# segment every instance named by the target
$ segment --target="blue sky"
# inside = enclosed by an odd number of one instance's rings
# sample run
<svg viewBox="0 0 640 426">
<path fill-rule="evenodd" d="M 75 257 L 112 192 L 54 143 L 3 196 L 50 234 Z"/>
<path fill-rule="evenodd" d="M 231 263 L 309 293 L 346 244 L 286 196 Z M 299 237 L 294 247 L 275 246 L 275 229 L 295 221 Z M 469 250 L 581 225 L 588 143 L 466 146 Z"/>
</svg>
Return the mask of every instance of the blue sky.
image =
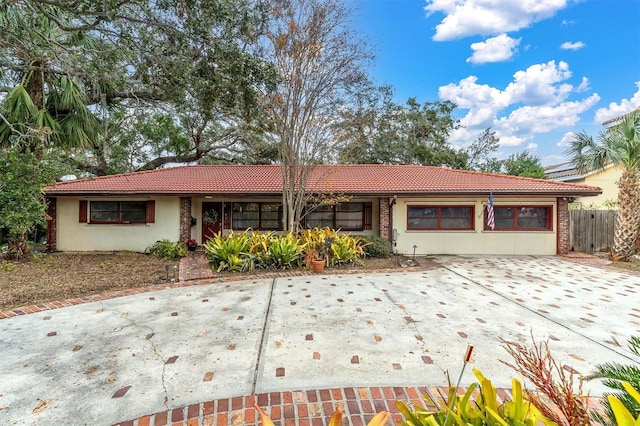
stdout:
<svg viewBox="0 0 640 426">
<path fill-rule="evenodd" d="M 502 158 L 525 149 L 537 156 L 547 165 L 564 161 L 564 153 L 571 133 L 584 131 L 595 136 L 604 129 L 602 122 L 640 107 L 640 0 L 346 0 L 347 5 L 357 7 L 352 23 L 377 56 L 369 71 L 377 83 L 393 85 L 397 102 L 403 103 L 412 96 L 420 102 L 451 100 L 459 106 L 454 113 L 465 127 L 451 134 L 451 142 L 459 146 L 468 145 L 488 126 L 496 131 L 502 142 L 498 156 Z"/>
</svg>

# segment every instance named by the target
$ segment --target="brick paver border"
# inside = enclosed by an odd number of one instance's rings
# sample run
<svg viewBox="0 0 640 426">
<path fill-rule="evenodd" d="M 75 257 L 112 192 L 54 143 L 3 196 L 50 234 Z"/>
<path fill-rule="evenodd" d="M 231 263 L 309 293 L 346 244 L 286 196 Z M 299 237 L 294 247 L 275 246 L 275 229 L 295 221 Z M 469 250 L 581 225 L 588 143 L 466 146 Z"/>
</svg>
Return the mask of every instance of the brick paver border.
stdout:
<svg viewBox="0 0 640 426">
<path fill-rule="evenodd" d="M 182 261 L 189 261 L 189 256 L 181 259 L 180 271 L 182 276 L 177 281 L 172 283 L 166 283 L 93 295 L 82 296 L 75 298 L 20 307 L 0 312 L 0 320 L 12 317 L 81 304 L 112 299 L 127 296 L 168 289 L 239 281 L 257 278 L 263 279 L 283 277 L 304 276 L 313 275 L 313 271 L 305 270 L 300 270 L 269 272 L 261 271 L 254 274 L 231 276 L 225 276 L 205 278 L 187 279 L 181 273 L 190 267 L 186 265 L 182 265 Z M 429 269 L 429 264 L 412 267 L 373 270 L 351 269 L 325 269 L 325 274 L 340 275 L 349 275 L 363 273 L 385 273 L 413 271 Z"/>
<path fill-rule="evenodd" d="M 162 426 L 167 425 L 214 426 L 260 425 L 259 416 L 254 407 L 254 402 L 268 413 L 276 425 L 293 426 L 313 426 L 326 425 L 331 415 L 337 410 L 343 411 L 343 423 L 355 426 L 365 425 L 376 414 L 382 411 L 389 411 L 391 424 L 398 424 L 403 418 L 395 404 L 396 399 L 410 405 L 434 409 L 433 405 L 427 404 L 423 396 L 437 400 L 442 404 L 448 392 L 448 387 L 357 387 L 299 391 L 276 392 L 220 399 L 171 409 L 120 423 L 117 426 Z M 498 389 L 498 398 L 500 402 L 511 399 L 510 392 Z M 459 392 L 466 391 L 461 388 Z"/>
<path fill-rule="evenodd" d="M 255 403 L 268 413 L 276 425 L 287 426 L 319 426 L 326 425 L 331 415 L 337 410 L 343 411 L 343 425 L 364 426 L 379 412 L 386 411 L 390 413 L 389 424 L 397 424 L 404 419 L 394 402 L 401 401 L 411 407 L 423 407 L 435 412 L 435 406 L 428 401 L 436 400 L 440 406 L 445 406 L 449 387 L 415 387 L 357 387 L 316 390 L 275 392 L 219 399 L 175 408 L 119 423 L 115 426 L 219 426 L 260 425 L 259 416 L 254 407 Z M 512 395 L 510 390 L 496 389 L 498 404 L 511 400 Z M 598 398 L 586 397 L 589 408 L 599 409 L 600 403 Z M 458 388 L 457 393 L 462 394 L 466 393 L 466 388 Z M 479 397 L 479 391 L 474 390 L 474 398 Z"/>
</svg>

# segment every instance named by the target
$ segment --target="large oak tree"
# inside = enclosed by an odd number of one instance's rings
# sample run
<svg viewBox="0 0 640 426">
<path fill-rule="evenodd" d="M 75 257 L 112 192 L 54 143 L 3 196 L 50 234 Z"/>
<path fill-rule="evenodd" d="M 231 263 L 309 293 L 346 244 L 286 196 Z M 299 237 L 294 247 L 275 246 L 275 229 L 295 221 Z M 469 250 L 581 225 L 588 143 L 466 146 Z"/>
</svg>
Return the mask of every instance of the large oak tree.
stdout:
<svg viewBox="0 0 640 426">
<path fill-rule="evenodd" d="M 261 33 L 264 17 L 260 3 L 252 1 L 191 1 L 169 0 L 149 3 L 141 0 L 60 2 L 47 0 L 19 0 L 3 4 L 0 10 L 0 92 L 6 92 L 6 101 L 0 111 L 0 143 L 8 144 L 11 139 L 39 129 L 50 129 L 50 143 L 84 148 L 68 152 L 80 170 L 97 175 L 130 170 L 154 168 L 173 162 L 194 162 L 209 157 L 225 159 L 235 155 L 231 148 L 244 137 L 243 131 L 259 129 L 250 119 L 258 104 L 258 95 L 275 77 L 269 64 L 247 51 Z M 181 134 L 178 138 L 143 131 L 151 116 L 157 117 L 169 133 L 175 129 Z"/>
</svg>

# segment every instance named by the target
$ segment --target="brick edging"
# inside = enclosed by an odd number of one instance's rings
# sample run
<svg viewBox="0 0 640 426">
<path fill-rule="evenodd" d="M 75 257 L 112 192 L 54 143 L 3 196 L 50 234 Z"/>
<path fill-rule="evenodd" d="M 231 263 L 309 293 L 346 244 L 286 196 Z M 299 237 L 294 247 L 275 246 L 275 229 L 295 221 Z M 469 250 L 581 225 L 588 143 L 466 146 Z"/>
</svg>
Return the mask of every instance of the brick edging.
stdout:
<svg viewBox="0 0 640 426">
<path fill-rule="evenodd" d="M 296 271 L 261 272 L 253 274 L 217 277 L 202 279 L 182 280 L 172 283 L 166 283 L 130 289 L 114 291 L 93 295 L 84 296 L 57 301 L 47 302 L 0 311 L 0 320 L 33 313 L 81 304 L 107 300 L 126 296 L 190 286 L 195 286 L 239 281 L 258 278 L 273 278 L 318 275 L 308 270 L 294 270 Z M 426 270 L 430 269 L 426 264 L 416 266 L 370 270 L 356 269 L 325 269 L 324 275 L 347 275 L 363 273 L 389 273 Z M 621 273 L 640 276 L 640 272 L 620 269 L 601 264 L 592 264 L 570 254 L 568 255 L 555 255 L 559 258 L 577 263 Z M 180 262 L 180 275 L 183 270 L 182 262 Z"/>
<path fill-rule="evenodd" d="M 227 426 L 236 425 L 259 425 L 259 416 L 253 405 L 255 403 L 267 412 L 277 425 L 306 426 L 325 425 L 332 414 L 337 410 L 343 411 L 343 422 L 348 419 L 347 424 L 356 426 L 365 425 L 376 414 L 382 411 L 389 411 L 391 424 L 398 424 L 403 418 L 395 404 L 396 399 L 412 406 L 418 405 L 433 409 L 433 405 L 428 405 L 423 396 L 435 399 L 441 404 L 448 391 L 448 387 L 426 387 L 422 386 L 404 387 L 357 387 L 275 392 L 225 398 L 178 407 L 119 423 L 118 426 L 132 426 L 186 424 L 190 426 L 205 425 Z M 498 390 L 498 398 L 501 402 L 512 397 L 506 390 Z M 461 388 L 459 392 L 466 391 Z"/>
<path fill-rule="evenodd" d="M 46 302 L 0 311 L 0 320 L 8 318 L 87 303 L 107 300 L 131 295 L 142 294 L 153 291 L 158 291 L 184 287 L 233 282 L 258 278 L 272 278 L 302 276 L 317 275 L 312 272 L 307 270 L 297 270 L 295 271 L 261 272 L 253 274 L 249 274 L 233 276 L 224 276 L 201 279 L 185 280 L 181 280 L 171 283 L 166 283 L 147 286 L 123 290 L 112 291 L 94 295 L 90 295 L 50 302 Z M 419 266 L 414 267 L 372 270 L 363 270 L 359 269 L 347 270 L 339 270 L 325 269 L 324 275 L 333 275 L 367 273 L 380 273 L 422 270 L 427 268 Z"/>
<path fill-rule="evenodd" d="M 412 407 L 420 406 L 432 411 L 438 410 L 428 400 L 436 400 L 440 406 L 444 406 L 450 387 L 404 386 L 393 387 L 356 387 L 275 392 L 224 398 L 174 408 L 119 423 L 115 426 L 161 426 L 178 424 L 192 426 L 204 426 L 259 425 L 259 415 L 253 407 L 255 403 L 268 413 L 275 423 L 287 426 L 308 426 L 325 425 L 335 410 L 343 411 L 343 421 L 355 426 L 366 425 L 376 413 L 386 411 L 390 412 L 389 424 L 397 424 L 404 419 L 394 402 L 401 401 Z M 507 389 L 496 389 L 498 403 L 501 404 L 512 399 L 511 391 Z M 587 405 L 591 408 L 599 407 L 599 398 L 587 397 Z M 466 388 L 457 388 L 457 394 L 466 393 Z M 480 391 L 474 390 L 473 397 L 478 397 Z"/>
</svg>

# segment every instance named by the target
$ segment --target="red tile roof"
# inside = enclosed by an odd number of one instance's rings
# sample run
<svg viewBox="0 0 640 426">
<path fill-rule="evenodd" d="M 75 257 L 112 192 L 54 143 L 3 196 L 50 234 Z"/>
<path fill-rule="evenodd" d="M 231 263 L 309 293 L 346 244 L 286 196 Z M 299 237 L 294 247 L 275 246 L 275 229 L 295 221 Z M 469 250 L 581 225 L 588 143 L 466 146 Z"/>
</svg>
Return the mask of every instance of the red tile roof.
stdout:
<svg viewBox="0 0 640 426">
<path fill-rule="evenodd" d="M 602 192 L 600 188 L 554 181 L 449 169 L 429 166 L 399 165 L 324 165 L 315 167 L 307 187 L 309 191 L 343 193 L 352 195 L 395 194 L 450 195 L 487 194 L 491 191 L 495 194 L 573 196 L 597 195 Z M 194 165 L 76 180 L 57 183 L 44 189 L 48 195 L 92 195 L 109 194 L 116 195 L 139 194 L 181 194 L 190 195 L 240 194 L 269 195 L 280 194 L 282 189 L 281 165 Z"/>
</svg>

